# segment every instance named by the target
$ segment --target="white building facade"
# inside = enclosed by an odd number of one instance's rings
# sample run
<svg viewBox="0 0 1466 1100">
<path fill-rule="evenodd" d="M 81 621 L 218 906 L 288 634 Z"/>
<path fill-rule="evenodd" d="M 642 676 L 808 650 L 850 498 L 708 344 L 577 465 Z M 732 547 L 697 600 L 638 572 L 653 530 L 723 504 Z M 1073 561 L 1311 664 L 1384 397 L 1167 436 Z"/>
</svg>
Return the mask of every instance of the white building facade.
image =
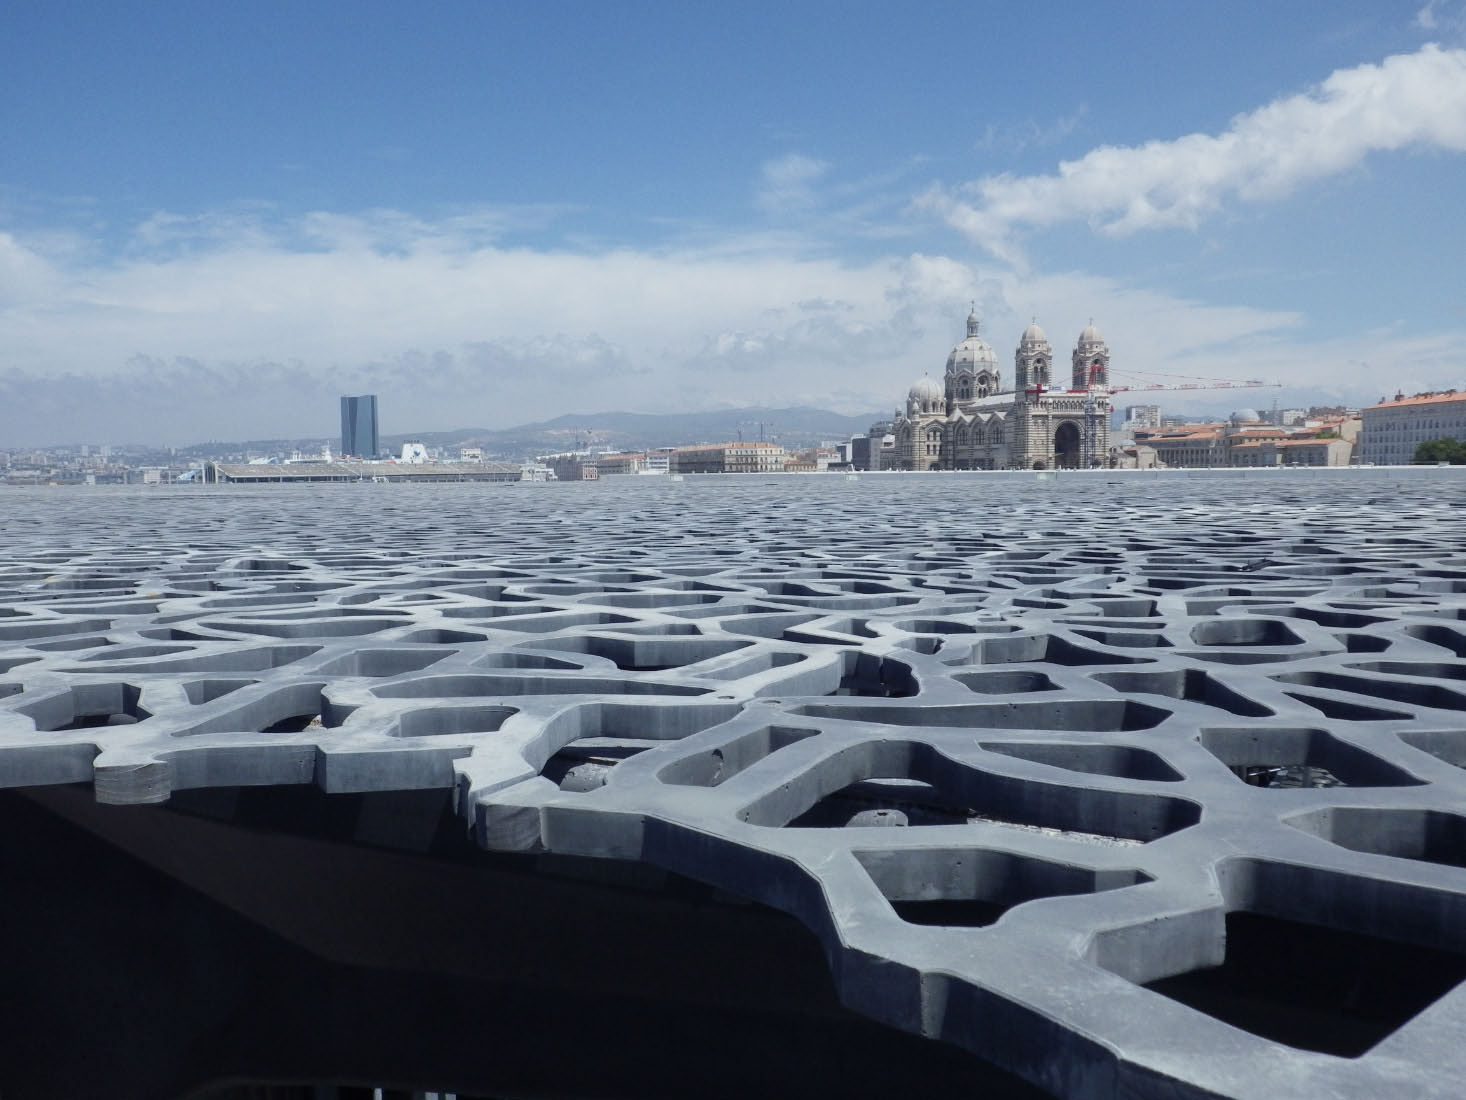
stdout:
<svg viewBox="0 0 1466 1100">
<path fill-rule="evenodd" d="M 1358 461 L 1381 465 L 1399 465 L 1412 463 L 1417 446 L 1423 443 L 1445 438 L 1466 440 L 1466 392 L 1448 391 L 1443 393 L 1428 393 L 1408 397 L 1398 394 L 1392 399 L 1361 410 L 1362 424 L 1357 451 Z"/>
</svg>

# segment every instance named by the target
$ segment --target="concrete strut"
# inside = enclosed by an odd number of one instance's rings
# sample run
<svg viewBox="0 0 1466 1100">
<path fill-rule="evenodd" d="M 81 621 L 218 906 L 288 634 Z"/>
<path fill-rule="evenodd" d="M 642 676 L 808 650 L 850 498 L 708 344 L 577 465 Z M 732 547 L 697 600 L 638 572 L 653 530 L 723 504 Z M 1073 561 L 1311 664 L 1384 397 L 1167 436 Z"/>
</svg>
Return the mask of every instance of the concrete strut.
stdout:
<svg viewBox="0 0 1466 1100">
<path fill-rule="evenodd" d="M 1457 1096 L 1466 1067 L 1466 482 L 1457 470 L 1261 472 L 1252 476 L 996 475 L 581 485 L 227 488 L 148 492 L 5 493 L 0 584 L 0 787 L 92 782 L 99 802 L 148 804 L 189 789 L 314 783 L 328 793 L 453 789 L 464 824 L 484 848 L 646 863 L 788 911 L 818 935 L 845 1004 L 904 1031 L 946 1039 L 1062 1097 Z"/>
</svg>

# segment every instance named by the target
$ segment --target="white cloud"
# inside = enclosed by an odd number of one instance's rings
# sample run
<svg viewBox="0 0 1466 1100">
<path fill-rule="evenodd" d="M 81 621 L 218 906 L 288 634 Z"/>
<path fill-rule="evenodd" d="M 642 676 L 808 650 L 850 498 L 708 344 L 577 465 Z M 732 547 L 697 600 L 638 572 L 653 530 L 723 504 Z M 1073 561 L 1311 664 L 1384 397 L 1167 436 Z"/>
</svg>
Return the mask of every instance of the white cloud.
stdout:
<svg viewBox="0 0 1466 1100">
<path fill-rule="evenodd" d="M 1461 0 L 1430 0 L 1418 10 L 1412 22 L 1415 27 L 1442 38 L 1451 37 L 1458 39 L 1466 35 L 1466 3 Z"/>
<path fill-rule="evenodd" d="M 800 213 L 809 211 L 816 205 L 815 184 L 828 170 L 828 163 L 797 153 L 792 153 L 762 164 L 760 186 L 757 198 L 758 206 L 771 213 Z"/>
<path fill-rule="evenodd" d="M 1030 118 L 1017 125 L 997 125 L 990 123 L 985 127 L 984 135 L 976 144 L 976 148 L 987 151 L 998 150 L 1017 154 L 1031 148 L 1039 148 L 1059 143 L 1072 134 L 1088 113 L 1087 104 L 1080 104 L 1072 115 L 1058 118 L 1046 126 Z"/>
<path fill-rule="evenodd" d="M 1114 348 L 1116 374 L 1138 371 L 1230 378 L 1271 377 L 1373 400 L 1396 364 L 1408 363 L 1421 388 L 1452 383 L 1459 374 L 1460 334 L 1422 335 L 1407 345 L 1396 332 L 1342 334 L 1321 346 L 1302 338 L 1303 319 L 1291 312 L 1205 304 L 1085 274 L 1027 275 L 922 252 L 855 263 L 806 258 L 763 239 L 754 247 L 583 251 L 512 248 L 482 241 L 481 218 L 466 210 L 436 221 L 381 211 L 281 221 L 204 216 L 196 228 L 166 215 L 150 220 L 156 244 L 105 262 L 67 242 L 48 252 L 49 237 L 0 236 L 0 446 L 80 440 L 187 441 L 332 435 L 339 393 L 378 392 L 386 432 L 508 426 L 567 413 L 612 410 L 673 412 L 742 405 L 812 404 L 852 413 L 890 408 L 921 373 L 939 373 L 974 297 L 1006 374 L 1019 331 L 1035 313 L 1063 355 L 1092 314 Z"/>
<path fill-rule="evenodd" d="M 1234 119 L 1226 131 L 1215 135 L 1194 133 L 1173 140 L 1149 142 L 1141 146 L 1096 148 L 1077 160 L 1062 162 L 1054 175 L 984 177 L 955 189 L 933 188 L 918 199 L 918 207 L 935 212 L 1001 260 L 1022 264 L 1022 253 L 1014 237 L 1023 230 L 1083 219 L 1112 236 L 1165 227 L 1196 227 L 1230 198 L 1254 202 L 1280 199 L 1306 183 L 1349 169 L 1370 153 L 1418 146 L 1466 152 L 1466 50 L 1427 45 L 1417 52 L 1335 72 L 1309 92 L 1280 99 Z"/>
</svg>

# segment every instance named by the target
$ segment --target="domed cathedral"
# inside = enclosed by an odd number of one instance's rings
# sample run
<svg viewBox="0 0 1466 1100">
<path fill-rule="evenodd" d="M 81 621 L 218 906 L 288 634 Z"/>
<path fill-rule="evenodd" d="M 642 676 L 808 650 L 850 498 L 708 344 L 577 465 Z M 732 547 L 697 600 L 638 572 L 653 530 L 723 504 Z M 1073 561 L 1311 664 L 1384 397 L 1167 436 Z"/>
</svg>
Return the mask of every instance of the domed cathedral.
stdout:
<svg viewBox="0 0 1466 1100">
<path fill-rule="evenodd" d="M 946 394 L 958 402 L 967 402 L 979 398 L 984 398 L 999 391 L 1000 376 L 994 351 L 980 336 L 980 321 L 975 310 L 967 318 L 967 337 L 953 349 L 946 362 Z"/>
<path fill-rule="evenodd" d="M 884 453 L 880 468 L 914 470 L 1091 468 L 1108 461 L 1109 397 L 1109 349 L 1092 322 L 1082 331 L 1073 353 L 1070 389 L 1056 389 L 1051 382 L 1055 355 L 1047 337 L 1035 321 L 1024 330 L 1016 350 L 1013 388 L 1004 390 L 994 351 L 981 336 L 979 318 L 975 310 L 967 318 L 967 335 L 948 355 L 943 388 L 926 375 L 910 388 L 904 417 L 899 412 L 891 428 L 895 445 Z"/>
</svg>

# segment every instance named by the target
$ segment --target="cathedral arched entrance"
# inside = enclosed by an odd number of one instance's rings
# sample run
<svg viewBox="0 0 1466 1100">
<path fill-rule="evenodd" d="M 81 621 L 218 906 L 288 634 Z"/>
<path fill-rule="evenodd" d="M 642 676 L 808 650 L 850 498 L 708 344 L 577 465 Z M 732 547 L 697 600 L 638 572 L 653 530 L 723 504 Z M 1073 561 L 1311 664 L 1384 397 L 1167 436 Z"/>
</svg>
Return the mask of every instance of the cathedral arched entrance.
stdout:
<svg viewBox="0 0 1466 1100">
<path fill-rule="evenodd" d="M 1054 443 L 1055 467 L 1063 469 L 1074 469 L 1079 467 L 1081 443 L 1079 428 L 1071 421 L 1065 421 L 1055 430 Z"/>
</svg>

